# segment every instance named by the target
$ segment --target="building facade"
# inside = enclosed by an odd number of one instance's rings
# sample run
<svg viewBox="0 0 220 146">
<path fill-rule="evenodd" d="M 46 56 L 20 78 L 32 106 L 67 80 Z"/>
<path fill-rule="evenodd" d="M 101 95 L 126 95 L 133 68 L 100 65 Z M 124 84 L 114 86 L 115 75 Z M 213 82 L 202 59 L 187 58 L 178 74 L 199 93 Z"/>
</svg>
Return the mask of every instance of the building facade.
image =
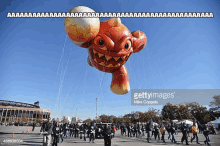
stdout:
<svg viewBox="0 0 220 146">
<path fill-rule="evenodd" d="M 10 101 L 4 100 L 0 100 L 0 121 L 3 122 L 20 122 L 31 123 L 34 121 L 39 123 L 41 121 L 49 119 L 51 111 L 48 109 L 43 109 L 39 107 L 39 102 L 36 102 L 33 104 L 24 103 L 20 102 Z"/>
</svg>

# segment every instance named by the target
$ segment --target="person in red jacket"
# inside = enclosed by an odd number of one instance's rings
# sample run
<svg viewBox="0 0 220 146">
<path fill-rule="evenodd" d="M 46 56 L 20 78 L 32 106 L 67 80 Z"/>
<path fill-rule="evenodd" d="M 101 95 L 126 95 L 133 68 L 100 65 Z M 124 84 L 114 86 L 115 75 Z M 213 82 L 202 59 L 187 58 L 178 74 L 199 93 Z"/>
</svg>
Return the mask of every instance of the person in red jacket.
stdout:
<svg viewBox="0 0 220 146">
<path fill-rule="evenodd" d="M 192 142 L 196 137 L 196 140 L 197 144 L 201 144 L 197 141 L 200 141 L 198 139 L 198 135 L 197 135 L 199 131 L 198 127 L 194 124 L 196 123 L 193 123 L 192 131 L 193 135 L 193 138 L 191 140 L 191 144 Z"/>
<path fill-rule="evenodd" d="M 116 129 L 117 130 L 116 126 L 113 126 L 113 138 L 115 134 Z"/>
</svg>

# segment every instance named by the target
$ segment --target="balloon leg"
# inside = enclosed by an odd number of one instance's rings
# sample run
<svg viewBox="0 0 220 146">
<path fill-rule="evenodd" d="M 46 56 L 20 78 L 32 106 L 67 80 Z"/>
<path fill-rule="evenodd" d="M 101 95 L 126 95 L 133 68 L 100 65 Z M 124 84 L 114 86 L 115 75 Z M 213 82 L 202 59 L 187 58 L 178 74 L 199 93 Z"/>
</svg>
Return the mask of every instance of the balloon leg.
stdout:
<svg viewBox="0 0 220 146">
<path fill-rule="evenodd" d="M 111 91 L 116 94 L 122 94 L 120 95 L 128 93 L 130 91 L 130 87 L 128 74 L 127 67 L 126 69 L 125 65 L 124 65 L 117 70 L 112 73 L 113 77 L 112 75 Z"/>
</svg>

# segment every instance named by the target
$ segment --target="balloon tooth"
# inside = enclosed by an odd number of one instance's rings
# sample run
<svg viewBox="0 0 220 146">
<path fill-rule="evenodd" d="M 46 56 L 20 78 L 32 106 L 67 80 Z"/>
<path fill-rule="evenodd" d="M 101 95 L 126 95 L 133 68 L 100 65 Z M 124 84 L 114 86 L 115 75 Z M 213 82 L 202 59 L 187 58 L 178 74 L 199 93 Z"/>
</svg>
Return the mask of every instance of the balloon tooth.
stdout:
<svg viewBox="0 0 220 146">
<path fill-rule="evenodd" d="M 105 66 L 104 62 L 102 62 L 98 64 L 101 64 L 99 65 Z"/>
<path fill-rule="evenodd" d="M 126 60 L 124 59 L 128 56 L 124 55 L 126 56 L 120 57 L 124 60 Z"/>
<path fill-rule="evenodd" d="M 103 50 L 107 50 L 106 46 L 101 48 L 99 48 Z"/>
<path fill-rule="evenodd" d="M 111 64 L 110 64 L 106 67 L 115 67 Z"/>
<path fill-rule="evenodd" d="M 93 60 L 97 63 L 99 62 L 95 59 Z"/>
<path fill-rule="evenodd" d="M 99 58 L 103 56 L 104 56 L 104 54 L 98 53 Z"/>
<path fill-rule="evenodd" d="M 111 59 L 113 57 L 106 55 L 105 56 L 105 57 L 107 61 Z"/>
<path fill-rule="evenodd" d="M 94 50 L 93 49 L 93 53 L 96 54 L 98 52 Z"/>
<path fill-rule="evenodd" d="M 118 67 L 122 65 L 119 63 L 114 67 Z"/>
<path fill-rule="evenodd" d="M 120 57 L 113 57 L 116 62 Z"/>
</svg>

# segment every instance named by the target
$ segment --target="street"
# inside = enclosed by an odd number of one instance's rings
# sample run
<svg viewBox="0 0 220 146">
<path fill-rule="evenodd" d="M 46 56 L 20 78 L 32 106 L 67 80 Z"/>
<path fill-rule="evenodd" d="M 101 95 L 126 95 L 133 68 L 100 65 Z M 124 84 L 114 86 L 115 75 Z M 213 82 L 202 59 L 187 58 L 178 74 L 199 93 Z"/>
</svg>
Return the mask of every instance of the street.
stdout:
<svg viewBox="0 0 220 146">
<path fill-rule="evenodd" d="M 40 127 L 36 127 L 34 132 L 32 131 L 32 127 L 20 126 L 19 127 L 15 126 L 0 126 L 0 144 L 4 146 L 11 145 L 33 146 L 40 146 L 42 145 L 43 137 L 40 133 Z M 182 136 L 182 132 L 177 135 L 176 134 L 177 145 L 172 143 L 167 139 L 168 137 L 167 133 L 165 136 L 166 144 L 162 143 L 162 141 L 156 141 L 152 136 L 152 140 L 151 143 L 147 143 L 146 136 L 143 136 L 139 138 L 133 137 L 132 138 L 125 136 L 121 136 L 120 134 L 120 130 L 116 131 L 116 136 L 112 140 L 112 146 L 149 146 L 170 145 L 176 145 L 180 146 L 181 145 L 185 145 L 185 143 L 182 144 L 180 141 Z M 90 146 L 104 145 L 104 140 L 102 139 L 95 139 L 95 143 L 89 143 L 89 138 L 85 139 L 88 141 L 84 141 L 83 139 L 71 137 L 66 137 L 68 138 L 64 138 L 64 142 L 57 145 L 62 146 L 70 146 L 74 145 L 81 146 Z M 210 135 L 210 140 L 211 140 L 210 144 L 213 146 L 219 146 L 220 144 L 220 136 L 218 135 Z M 201 134 L 199 134 L 199 139 L 200 145 L 205 145 L 204 143 L 205 137 Z M 190 145 L 195 146 L 197 145 L 195 139 L 193 143 L 189 142 Z M 14 136 L 13 138 L 13 134 L 14 132 Z"/>
</svg>

